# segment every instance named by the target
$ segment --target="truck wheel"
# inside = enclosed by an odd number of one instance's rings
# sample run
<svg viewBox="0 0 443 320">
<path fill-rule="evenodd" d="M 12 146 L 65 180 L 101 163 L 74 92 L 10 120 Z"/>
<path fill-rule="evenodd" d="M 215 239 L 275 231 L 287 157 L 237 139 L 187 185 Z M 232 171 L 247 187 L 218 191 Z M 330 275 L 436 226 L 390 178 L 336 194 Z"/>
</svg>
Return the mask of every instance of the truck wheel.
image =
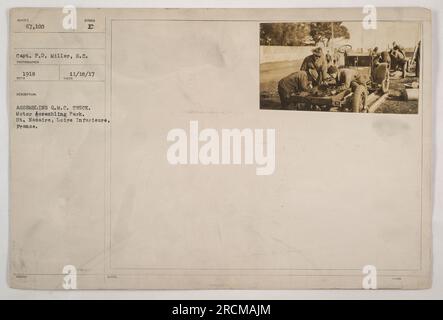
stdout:
<svg viewBox="0 0 443 320">
<path fill-rule="evenodd" d="M 366 110 L 367 92 L 365 87 L 363 85 L 359 85 L 355 90 L 352 97 L 352 103 L 351 101 L 352 106 L 352 110 L 357 113 L 362 112 Z"/>
<path fill-rule="evenodd" d="M 373 75 L 373 80 L 376 84 L 381 86 L 381 89 L 383 93 L 387 93 L 389 89 L 390 78 L 390 74 L 389 65 L 386 63 L 380 63 L 375 69 Z"/>
<path fill-rule="evenodd" d="M 381 89 L 384 94 L 389 92 L 390 78 L 389 71 L 387 71 L 384 79 L 381 84 Z"/>
</svg>

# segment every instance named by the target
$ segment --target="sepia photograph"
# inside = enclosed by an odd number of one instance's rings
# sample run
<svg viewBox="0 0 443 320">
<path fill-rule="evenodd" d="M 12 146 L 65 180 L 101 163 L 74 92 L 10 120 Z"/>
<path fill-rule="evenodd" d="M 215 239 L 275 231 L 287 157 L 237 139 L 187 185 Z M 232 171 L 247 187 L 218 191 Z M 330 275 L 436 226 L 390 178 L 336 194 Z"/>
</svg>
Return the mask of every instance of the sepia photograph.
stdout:
<svg viewBox="0 0 443 320">
<path fill-rule="evenodd" d="M 421 24 L 416 22 L 379 22 L 370 29 L 361 22 L 346 22 L 335 21 L 327 22 L 260 23 L 260 109 L 373 113 L 418 114 L 420 91 Z"/>
<path fill-rule="evenodd" d="M 272 8 L 274 2 L 263 8 L 125 8 L 123 3 L 117 8 L 63 6 L 12 7 L 4 11 L 3 38 L 9 40 L 4 52 L 4 171 L 3 232 L 3 251 L 0 255 L 0 297 L 46 297 L 51 298 L 140 296 L 138 292 L 153 299 L 190 293 L 193 298 L 215 298 L 224 294 L 229 302 L 202 306 L 187 302 L 166 303 L 162 315 L 196 318 L 272 315 L 279 320 L 286 315 L 266 302 L 229 303 L 231 298 L 294 298 L 300 290 L 302 300 L 324 292 L 320 298 L 375 298 L 443 296 L 441 254 L 432 244 L 441 242 L 443 203 L 434 183 L 443 182 L 443 169 L 434 177 L 437 146 L 433 139 L 439 114 L 434 104 L 443 100 L 443 90 L 433 91 L 443 79 L 436 78 L 439 39 L 433 39 L 433 10 L 414 7 L 358 7 L 352 2 L 333 8 Z"/>
</svg>

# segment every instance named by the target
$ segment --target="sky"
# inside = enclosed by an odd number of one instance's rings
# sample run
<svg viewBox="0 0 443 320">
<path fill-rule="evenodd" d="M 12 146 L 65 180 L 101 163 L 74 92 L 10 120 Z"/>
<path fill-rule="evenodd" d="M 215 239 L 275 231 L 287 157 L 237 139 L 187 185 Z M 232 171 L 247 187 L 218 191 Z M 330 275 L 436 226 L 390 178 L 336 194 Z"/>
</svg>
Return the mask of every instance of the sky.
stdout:
<svg viewBox="0 0 443 320">
<path fill-rule="evenodd" d="M 343 25 L 347 27 L 350 33 L 350 40 L 335 41 L 335 48 L 342 44 L 350 44 L 354 49 L 361 48 L 367 49 L 378 46 L 380 50 L 384 50 L 388 48 L 388 46 L 392 46 L 392 42 L 395 41 L 402 46 L 406 48 L 414 48 L 420 39 L 420 23 L 416 22 L 377 22 L 377 29 L 373 30 L 365 30 L 363 27 L 361 22 L 344 22 Z"/>
</svg>

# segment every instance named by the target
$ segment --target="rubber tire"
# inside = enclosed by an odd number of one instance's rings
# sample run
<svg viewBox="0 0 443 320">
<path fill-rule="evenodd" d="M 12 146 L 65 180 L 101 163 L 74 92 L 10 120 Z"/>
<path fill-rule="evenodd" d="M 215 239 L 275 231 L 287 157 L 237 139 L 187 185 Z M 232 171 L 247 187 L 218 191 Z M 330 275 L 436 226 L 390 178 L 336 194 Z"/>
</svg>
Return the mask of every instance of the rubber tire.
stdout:
<svg viewBox="0 0 443 320">
<path fill-rule="evenodd" d="M 361 112 L 365 109 L 366 105 L 367 97 L 367 92 L 366 88 L 362 85 L 358 85 L 354 91 L 352 98 L 351 104 L 353 112 L 357 113 Z M 363 107 L 363 108 L 360 107 L 364 106 Z"/>
<path fill-rule="evenodd" d="M 381 84 L 381 90 L 383 94 L 385 94 L 389 92 L 390 78 L 389 71 L 387 71 L 385 77 L 385 78 Z"/>
</svg>

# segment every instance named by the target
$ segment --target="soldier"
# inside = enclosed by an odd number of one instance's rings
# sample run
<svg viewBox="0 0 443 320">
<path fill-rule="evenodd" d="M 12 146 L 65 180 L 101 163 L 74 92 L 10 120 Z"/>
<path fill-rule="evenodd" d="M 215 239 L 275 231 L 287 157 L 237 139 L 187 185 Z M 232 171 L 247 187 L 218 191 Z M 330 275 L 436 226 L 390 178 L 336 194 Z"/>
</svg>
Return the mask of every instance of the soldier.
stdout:
<svg viewBox="0 0 443 320">
<path fill-rule="evenodd" d="M 328 73 L 332 79 L 336 79 L 336 85 L 342 90 L 350 88 L 354 88 L 359 85 L 365 85 L 365 84 L 358 71 L 353 69 L 345 68 L 339 70 L 334 66 L 328 67 Z"/>
<path fill-rule="evenodd" d="M 313 54 L 306 57 L 303 62 L 300 69 L 301 71 L 305 71 L 313 76 L 313 82 L 317 85 L 321 84 L 325 78 L 326 79 L 328 77 L 327 72 L 328 65 L 325 57 L 323 54 L 323 50 L 319 47 L 312 50 Z"/>
<path fill-rule="evenodd" d="M 379 62 L 382 63 L 387 63 L 390 67 L 391 63 L 391 57 L 389 52 L 387 51 L 383 51 L 382 53 L 381 51 Z"/>
<path fill-rule="evenodd" d="M 380 54 L 378 50 L 380 49 L 378 47 L 374 47 L 371 51 L 371 55 L 373 63 L 374 64 L 378 64 L 380 60 L 381 55 Z"/>
<path fill-rule="evenodd" d="M 332 65 L 334 64 L 332 56 L 330 53 L 330 51 L 328 50 L 325 56 L 326 61 L 328 66 Z"/>
<path fill-rule="evenodd" d="M 337 48 L 334 49 L 333 58 L 333 65 L 338 67 L 344 64 L 344 56 L 339 52 Z"/>
<path fill-rule="evenodd" d="M 391 66 L 393 70 L 394 71 L 401 70 L 403 73 L 403 78 L 404 76 L 405 78 L 407 69 L 408 63 L 405 51 L 403 47 L 399 45 L 395 42 L 393 42 L 393 47 L 390 51 L 391 61 Z"/>
<path fill-rule="evenodd" d="M 285 77 L 279 81 L 278 86 L 278 91 L 280 98 L 282 108 L 286 109 L 289 107 L 291 95 L 296 94 L 305 93 L 309 93 L 312 89 L 312 76 L 308 72 L 304 71 L 297 71 Z"/>
<path fill-rule="evenodd" d="M 404 49 L 401 45 L 398 44 L 394 41 L 392 45 L 393 45 L 393 50 L 397 51 L 403 55 L 405 56 L 406 55 Z"/>
</svg>

